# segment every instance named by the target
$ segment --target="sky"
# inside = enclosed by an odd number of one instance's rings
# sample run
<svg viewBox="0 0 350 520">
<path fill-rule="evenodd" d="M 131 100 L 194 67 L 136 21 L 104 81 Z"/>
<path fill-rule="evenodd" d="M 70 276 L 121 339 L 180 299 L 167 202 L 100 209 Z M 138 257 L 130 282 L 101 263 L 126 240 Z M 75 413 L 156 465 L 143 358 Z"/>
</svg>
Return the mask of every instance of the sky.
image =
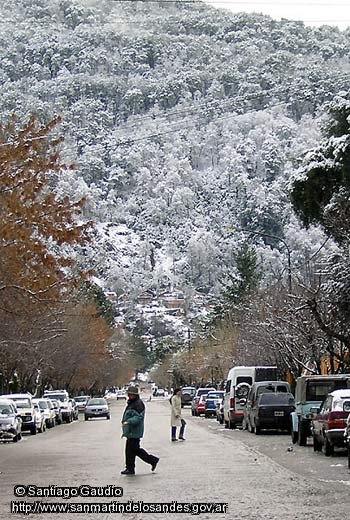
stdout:
<svg viewBox="0 0 350 520">
<path fill-rule="evenodd" d="M 350 0 L 288 0 L 256 0 L 255 2 L 250 0 L 242 0 L 241 2 L 234 0 L 205 0 L 205 2 L 218 8 L 223 8 L 235 12 L 256 12 L 266 14 L 277 20 L 283 18 L 295 20 L 302 20 L 307 25 L 313 26 L 328 25 L 336 26 L 343 30 L 350 26 Z"/>
</svg>

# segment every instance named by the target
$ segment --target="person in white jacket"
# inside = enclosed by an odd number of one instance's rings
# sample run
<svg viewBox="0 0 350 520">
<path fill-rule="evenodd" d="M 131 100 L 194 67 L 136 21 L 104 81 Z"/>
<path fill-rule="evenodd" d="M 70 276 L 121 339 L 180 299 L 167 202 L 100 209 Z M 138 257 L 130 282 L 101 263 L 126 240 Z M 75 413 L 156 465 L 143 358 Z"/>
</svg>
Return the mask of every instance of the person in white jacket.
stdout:
<svg viewBox="0 0 350 520">
<path fill-rule="evenodd" d="M 181 388 L 175 388 L 172 397 L 170 398 L 171 408 L 171 441 L 177 441 L 176 435 L 177 431 L 177 427 L 180 427 L 179 436 L 179 440 L 185 440 L 184 433 L 186 422 L 182 417 L 181 412 L 182 412 L 181 401 Z"/>
</svg>

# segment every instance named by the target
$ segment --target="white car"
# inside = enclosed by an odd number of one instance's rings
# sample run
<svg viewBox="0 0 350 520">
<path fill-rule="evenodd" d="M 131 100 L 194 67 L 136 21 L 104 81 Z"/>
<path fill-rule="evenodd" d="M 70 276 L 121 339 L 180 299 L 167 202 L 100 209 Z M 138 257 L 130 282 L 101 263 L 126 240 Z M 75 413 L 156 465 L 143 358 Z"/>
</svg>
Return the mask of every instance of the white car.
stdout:
<svg viewBox="0 0 350 520">
<path fill-rule="evenodd" d="M 87 404 L 85 408 L 84 416 L 86 421 L 91 418 L 100 417 L 104 417 L 109 420 L 110 418 L 110 413 L 109 406 L 105 398 L 91 398 Z"/>
<path fill-rule="evenodd" d="M 50 400 L 45 398 L 41 398 L 39 399 L 33 399 L 33 403 L 38 405 L 39 408 L 44 417 L 46 428 L 51 428 L 56 425 L 55 424 L 56 415 L 53 404 L 52 404 Z"/>
<path fill-rule="evenodd" d="M 126 390 L 122 389 L 121 390 L 117 390 L 116 393 L 116 398 L 117 400 L 122 399 L 126 400 L 127 399 L 127 395 Z"/>
<path fill-rule="evenodd" d="M 35 410 L 31 394 L 27 393 L 20 393 L 16 394 L 8 394 L 0 396 L 1 399 L 5 398 L 14 401 L 22 420 L 22 431 L 29 430 L 33 436 L 39 431 L 41 426 L 42 420 L 41 414 L 36 410 Z"/>
<path fill-rule="evenodd" d="M 59 401 L 62 416 L 62 420 L 68 423 L 72 422 L 74 417 L 74 413 L 72 403 L 69 398 L 69 393 L 65 390 L 53 390 L 49 391 L 44 391 L 43 399 L 49 399 L 51 398 Z"/>
<path fill-rule="evenodd" d="M 78 396 L 74 397 L 74 399 L 77 404 L 78 410 L 80 411 L 84 411 L 85 409 L 85 407 L 88 401 L 91 397 L 87 395 L 80 395 L 82 396 Z"/>
<path fill-rule="evenodd" d="M 21 439 L 21 435 L 22 421 L 14 402 L 8 399 L 0 399 L 0 441 L 9 442 L 11 441 L 16 442 Z"/>
</svg>

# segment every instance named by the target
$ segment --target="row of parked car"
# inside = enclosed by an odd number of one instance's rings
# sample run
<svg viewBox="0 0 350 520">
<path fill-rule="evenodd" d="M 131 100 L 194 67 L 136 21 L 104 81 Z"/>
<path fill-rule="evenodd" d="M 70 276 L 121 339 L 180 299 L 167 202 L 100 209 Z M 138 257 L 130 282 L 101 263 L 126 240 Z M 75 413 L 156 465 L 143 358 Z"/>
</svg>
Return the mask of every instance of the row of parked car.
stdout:
<svg viewBox="0 0 350 520">
<path fill-rule="evenodd" d="M 92 398 L 89 396 L 78 396 L 74 398 L 70 398 L 68 392 L 64 390 L 53 390 L 51 391 L 45 391 L 42 397 L 36 398 L 28 393 L 24 393 L 0 395 L 0 441 L 7 442 L 16 442 L 20 440 L 24 431 L 28 431 L 33 435 L 45 432 L 45 430 L 61 424 L 64 422 L 69 423 L 79 418 L 79 412 L 84 412 L 84 419 L 88 420 L 93 417 L 99 417 L 103 416 L 110 420 L 110 413 L 108 404 L 106 400 L 102 398 Z"/>
<path fill-rule="evenodd" d="M 225 423 L 225 427 L 233 429 L 239 426 L 251 433 L 260 434 L 265 430 L 287 431 L 291 433 L 293 443 L 297 443 L 301 446 L 306 446 L 308 437 L 313 437 L 313 448 L 315 452 L 323 451 L 326 456 L 333 455 L 335 448 L 347 448 L 348 462 L 350 469 L 350 374 L 335 375 L 303 376 L 296 380 L 295 397 L 291 392 L 290 384 L 286 381 L 271 380 L 265 381 L 250 381 L 247 375 L 242 375 L 243 369 L 252 369 L 257 367 L 235 367 L 241 375 L 228 381 L 224 390 L 220 391 L 212 387 L 206 388 L 183 387 L 182 392 L 182 406 L 190 405 L 192 416 L 215 416 L 221 425 Z"/>
</svg>

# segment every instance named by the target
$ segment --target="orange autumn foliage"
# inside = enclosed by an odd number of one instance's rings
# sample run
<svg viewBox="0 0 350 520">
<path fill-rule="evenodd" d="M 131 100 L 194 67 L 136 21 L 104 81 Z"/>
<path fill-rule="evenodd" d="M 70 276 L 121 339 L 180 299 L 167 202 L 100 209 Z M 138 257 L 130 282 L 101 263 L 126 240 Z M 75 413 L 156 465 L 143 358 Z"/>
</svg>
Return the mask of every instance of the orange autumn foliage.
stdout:
<svg viewBox="0 0 350 520">
<path fill-rule="evenodd" d="M 48 188 L 48 176 L 67 167 L 60 160 L 58 148 L 62 139 L 49 137 L 57 123 L 57 119 L 45 125 L 40 125 L 34 117 L 22 129 L 18 129 L 15 119 L 0 127 L 0 286 L 16 286 L 36 294 L 42 291 L 57 289 L 59 285 L 66 284 L 68 280 L 63 270 L 72 264 L 71 259 L 60 253 L 60 246 L 67 244 L 82 243 L 87 240 L 87 231 L 91 225 L 78 223 L 76 217 L 80 213 L 83 201 L 73 203 L 66 198 L 60 199 Z"/>
</svg>

